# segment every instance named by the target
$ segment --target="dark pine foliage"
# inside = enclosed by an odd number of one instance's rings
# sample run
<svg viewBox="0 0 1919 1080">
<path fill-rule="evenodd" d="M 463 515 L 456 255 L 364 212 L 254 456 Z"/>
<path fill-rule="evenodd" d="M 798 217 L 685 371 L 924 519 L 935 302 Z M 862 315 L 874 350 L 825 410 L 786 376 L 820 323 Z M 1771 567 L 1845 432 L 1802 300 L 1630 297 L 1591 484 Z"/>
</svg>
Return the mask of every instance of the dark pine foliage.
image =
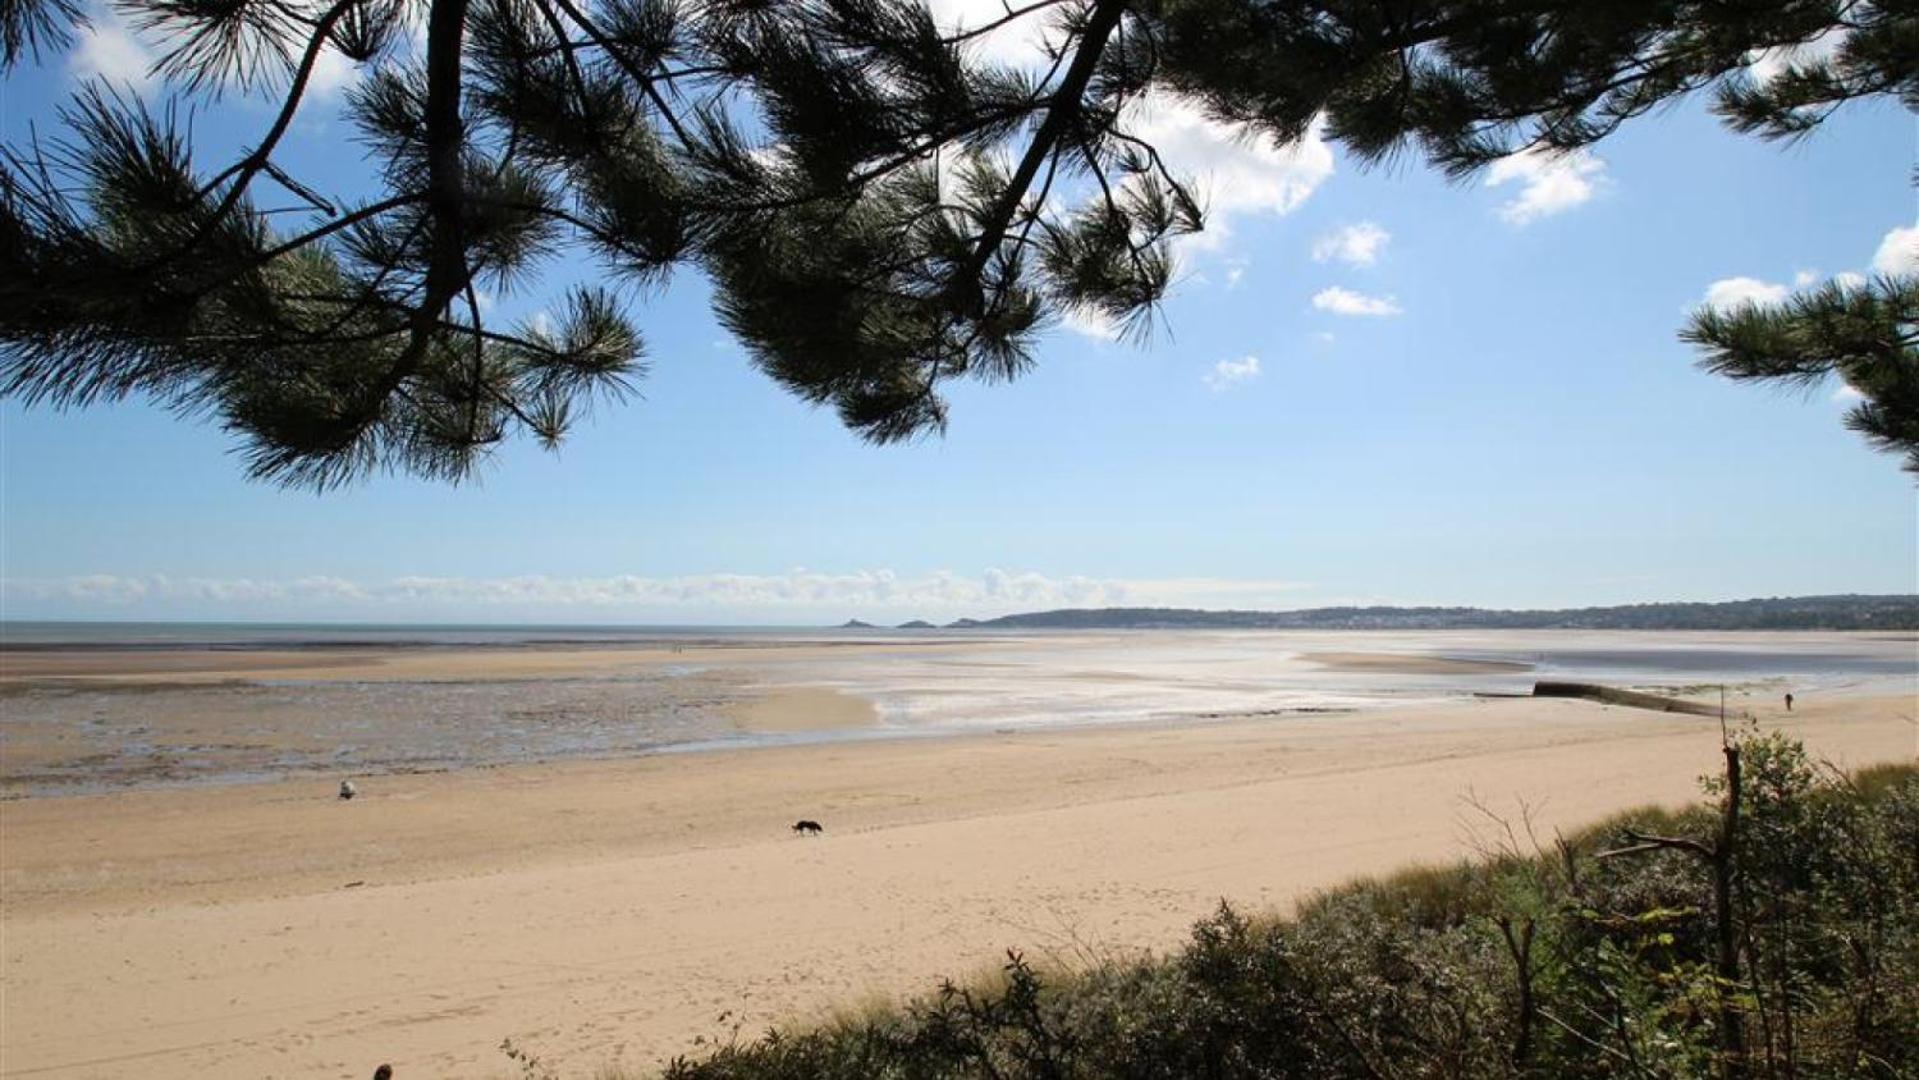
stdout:
<svg viewBox="0 0 1919 1080">
<path fill-rule="evenodd" d="M 1728 312 L 1703 308 L 1681 335 L 1704 352 L 1701 364 L 1709 371 L 1737 379 L 1759 379 L 1811 386 L 1836 373 L 1861 396 L 1847 413 L 1846 424 L 1880 450 L 1903 455 L 1905 470 L 1919 474 L 1919 277 L 1880 277 L 1856 286 L 1833 282 L 1774 306 L 1745 305 Z"/>
<path fill-rule="evenodd" d="M 1008 7 L 1004 22 L 1047 26 L 1048 56 L 1032 67 L 996 63 L 916 0 L 124 0 L 118 7 L 170 44 L 158 66 L 181 97 L 157 109 L 94 86 L 71 100 L 58 131 L 0 151 L 0 394 L 67 407 L 138 394 L 217 420 L 241 438 L 254 476 L 325 487 L 385 468 L 456 480 L 516 431 L 553 444 L 594 400 L 623 394 L 642 372 L 643 340 L 626 309 L 634 292 L 689 266 L 715 282 L 717 312 L 770 377 L 878 442 L 942 429 L 951 380 L 1009 380 L 1031 365 L 1034 334 L 1064 309 L 1144 327 L 1174 276 L 1169 241 L 1202 227 L 1201 195 L 1127 125 L 1128 107 L 1151 87 L 1185 95 L 1265 138 L 1300 139 L 1314 119 L 1365 161 L 1411 152 L 1458 176 L 1520 149 L 1570 151 L 1683 94 L 1707 90 L 1731 125 L 1771 137 L 1799 137 L 1845 101 L 1881 95 L 1919 106 L 1919 22 L 1909 1 L 1334 0 L 1040 0 Z M 1860 290 L 1898 311 L 1891 360 L 1860 361 L 1809 331 L 1699 330 L 1717 369 L 1744 376 L 1832 363 L 1867 396 L 1854 423 L 1888 446 L 1909 448 L 1913 419 L 1909 281 Z M 366 147 L 376 198 L 350 201 L 317 189 L 275 160 L 323 53 L 333 50 L 365 69 L 347 107 Z M 237 160 L 206 160 L 177 105 L 231 88 L 277 97 L 279 108 Z M 536 288 L 547 259 L 581 249 L 596 257 L 610 284 L 546 300 L 552 318 L 515 326 L 487 318 L 480 293 Z M 65 47 L 82 10 L 75 0 L 0 0 L 0 65 Z M 1843 43 L 1761 87 L 1745 71 L 1751 52 L 1839 35 Z"/>
</svg>

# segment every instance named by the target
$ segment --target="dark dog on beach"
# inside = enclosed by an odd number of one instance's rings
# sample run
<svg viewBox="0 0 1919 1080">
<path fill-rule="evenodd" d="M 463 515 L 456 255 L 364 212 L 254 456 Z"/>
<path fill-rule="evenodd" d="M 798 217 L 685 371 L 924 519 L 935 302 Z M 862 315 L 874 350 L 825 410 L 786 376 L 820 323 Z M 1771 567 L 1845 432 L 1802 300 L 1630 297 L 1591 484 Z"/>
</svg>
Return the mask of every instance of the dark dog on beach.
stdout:
<svg viewBox="0 0 1919 1080">
<path fill-rule="evenodd" d="M 792 827 L 793 832 L 803 834 L 823 834 L 823 828 L 818 822 L 804 819 L 795 823 Z"/>
</svg>

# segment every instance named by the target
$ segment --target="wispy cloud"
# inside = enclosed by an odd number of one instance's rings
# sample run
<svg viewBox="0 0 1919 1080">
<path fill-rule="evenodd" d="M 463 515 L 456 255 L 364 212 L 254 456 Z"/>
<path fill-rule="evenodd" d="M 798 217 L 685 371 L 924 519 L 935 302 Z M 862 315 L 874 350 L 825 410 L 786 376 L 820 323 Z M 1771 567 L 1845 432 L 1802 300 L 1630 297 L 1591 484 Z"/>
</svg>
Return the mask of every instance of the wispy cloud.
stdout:
<svg viewBox="0 0 1919 1080">
<path fill-rule="evenodd" d="M 500 577 L 403 576 L 373 582 L 321 575 L 281 579 L 95 574 L 46 579 L 0 579 L 0 594 L 16 617 L 218 615 L 287 618 L 359 617 L 405 622 L 449 618 L 554 618 L 692 620 L 733 617 L 774 620 L 839 619 L 849 615 L 953 617 L 1070 606 L 1272 604 L 1307 586 L 1289 581 L 1197 578 L 1125 579 L 1065 576 L 990 568 L 972 576 L 943 571 L 908 577 L 886 569 L 834 574 L 798 569 L 774 576 L 722 573 L 668 577 L 633 575 L 582 577 L 535 575 Z"/>
<path fill-rule="evenodd" d="M 1535 149 L 1527 149 L 1493 163 L 1486 176 L 1486 186 L 1497 187 L 1510 183 L 1519 183 L 1518 195 L 1499 206 L 1499 215 L 1513 225 L 1524 226 L 1542 217 L 1559 214 L 1590 201 L 1608 184 L 1605 161 L 1589 151 L 1582 150 L 1561 154 Z"/>
<path fill-rule="evenodd" d="M 1204 382 L 1216 392 L 1225 390 L 1258 377 L 1260 373 L 1260 362 L 1257 356 L 1250 355 L 1237 359 L 1221 360 L 1214 364 L 1211 370 L 1202 377 Z"/>
<path fill-rule="evenodd" d="M 1314 308 L 1342 316 L 1361 317 L 1384 317 L 1400 315 L 1402 311 L 1393 297 L 1375 297 L 1344 288 L 1335 286 L 1323 290 L 1313 296 L 1311 303 Z"/>
<path fill-rule="evenodd" d="M 1196 179 L 1197 196 L 1208 209 L 1207 231 L 1186 241 L 1186 246 L 1217 249 L 1236 215 L 1251 213 L 1287 214 L 1303 203 L 1334 172 L 1334 156 L 1317 122 L 1300 142 L 1286 146 L 1244 127 L 1211 120 L 1198 104 L 1169 91 L 1155 90 L 1132 98 L 1123 117 L 1124 128 L 1155 146 L 1175 175 Z M 1060 38 L 1052 12 L 1042 11 L 1006 22 L 1010 7 L 1002 0 L 928 0 L 937 25 L 953 30 L 973 30 L 1004 21 L 1001 27 L 973 38 L 965 48 L 979 59 L 1018 67 L 1042 74 L 1049 67 L 1048 38 Z"/>
<path fill-rule="evenodd" d="M 1784 284 L 1768 282 L 1750 277 L 1741 276 L 1714 281 L 1707 287 L 1703 304 L 1708 308 L 1719 311 L 1729 311 L 1745 306 L 1768 306 L 1782 302 L 1790 295 L 1791 289 Z"/>
<path fill-rule="evenodd" d="M 1061 308 L 1060 325 L 1075 333 L 1102 342 L 1117 341 L 1121 336 L 1121 326 L 1108 316 L 1096 309 L 1069 306 Z"/>
<path fill-rule="evenodd" d="M 1820 271 L 1803 268 L 1794 274 L 1791 286 L 1748 276 L 1739 276 L 1713 281 L 1706 290 L 1704 305 L 1711 309 L 1727 311 L 1749 304 L 1764 306 L 1781 303 L 1795 290 L 1817 286 L 1821 280 Z M 1870 268 L 1873 273 L 1891 276 L 1919 274 L 1919 224 L 1909 227 L 1894 227 L 1882 237 L 1871 259 Z M 1865 274 L 1854 269 L 1834 273 L 1828 280 L 1843 289 L 1856 289 L 1865 286 L 1868 280 Z"/>
<path fill-rule="evenodd" d="M 1014 20 L 992 31 L 980 34 L 971 39 L 967 47 L 978 58 L 995 62 L 1029 67 L 1044 62 L 1047 33 L 1052 21 L 1043 12 L 1036 16 Z M 929 0 L 929 7 L 938 25 L 950 31 L 974 30 L 1004 20 L 1009 9 L 999 0 Z"/>
<path fill-rule="evenodd" d="M 136 576 L 94 574 L 52 579 L 0 579 L 0 595 L 15 600 L 63 600 L 108 607 L 135 605 L 152 601 L 198 601 L 219 604 L 251 604 L 267 602 L 365 600 L 376 595 L 353 582 L 337 577 L 315 576 L 278 580 L 247 578 L 215 579 L 161 575 Z"/>
<path fill-rule="evenodd" d="M 329 47 L 323 50 L 317 59 L 307 88 L 313 96 L 324 98 L 340 94 L 359 80 L 363 69 L 352 60 L 336 49 Z"/>
<path fill-rule="evenodd" d="M 1337 260 L 1353 266 L 1368 266 L 1373 264 L 1390 239 L 1390 232 L 1372 222 L 1368 221 L 1343 227 L 1316 240 L 1312 249 L 1312 257 L 1317 263 Z"/>
<path fill-rule="evenodd" d="M 125 20 L 118 5 L 95 2 L 88 11 L 89 24 L 78 32 L 68 63 L 73 74 L 84 79 L 96 79 L 146 97 L 161 90 L 164 79 L 153 70 L 158 60 L 178 45 L 181 40 L 165 31 L 139 32 Z M 334 98 L 361 77 L 362 68 L 330 45 L 320 52 L 306 85 L 306 101 L 323 101 Z M 280 88 L 266 93 L 277 108 Z"/>
<path fill-rule="evenodd" d="M 1334 172 L 1334 155 L 1322 136 L 1322 125 L 1316 122 L 1301 141 L 1287 146 L 1244 127 L 1213 121 L 1194 103 L 1169 92 L 1156 91 L 1138 96 L 1128 107 L 1124 120 L 1131 132 L 1156 147 L 1175 174 L 1197 179 L 1195 195 L 1207 209 L 1207 230 L 1186 242 L 1197 247 L 1218 247 L 1230 232 L 1233 218 L 1247 214 L 1285 215 L 1299 209 Z"/>
<path fill-rule="evenodd" d="M 1844 42 L 1848 32 L 1842 28 L 1825 32 L 1804 43 L 1770 48 L 1753 52 L 1748 57 L 1747 73 L 1759 84 L 1767 84 L 1791 67 L 1817 64 L 1831 59 Z"/>
<path fill-rule="evenodd" d="M 80 78 L 101 80 L 116 88 L 145 96 L 157 90 L 160 80 L 152 71 L 157 56 L 134 32 L 115 8 L 101 3 L 88 12 L 89 24 L 77 33 L 69 61 L 70 70 Z"/>
<path fill-rule="evenodd" d="M 1875 272 L 1886 275 L 1902 275 L 1919 273 L 1919 223 L 1911 227 L 1896 227 L 1885 235 L 1876 251 L 1871 264 Z"/>
</svg>

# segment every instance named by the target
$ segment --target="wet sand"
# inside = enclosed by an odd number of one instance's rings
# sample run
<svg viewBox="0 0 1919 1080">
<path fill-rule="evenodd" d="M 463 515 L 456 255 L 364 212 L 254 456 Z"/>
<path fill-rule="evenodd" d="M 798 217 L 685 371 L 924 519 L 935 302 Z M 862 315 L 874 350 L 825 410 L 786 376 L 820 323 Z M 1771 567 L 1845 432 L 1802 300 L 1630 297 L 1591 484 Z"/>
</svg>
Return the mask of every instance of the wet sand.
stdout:
<svg viewBox="0 0 1919 1080">
<path fill-rule="evenodd" d="M 879 721 L 878 712 L 872 703 L 863 698 L 834 689 L 801 687 L 774 690 L 754 699 L 730 706 L 729 712 L 742 730 L 756 732 L 842 731 L 871 727 Z"/>
<path fill-rule="evenodd" d="M 251 781 L 303 773 L 358 774 L 429 771 L 575 758 L 632 756 L 669 746 L 808 732 L 841 732 L 874 726 L 880 718 L 871 700 L 830 687 L 806 685 L 832 658 L 895 655 L 915 643 L 688 642 L 638 648 L 626 646 L 405 647 L 272 649 L 92 649 L 0 650 L 0 796 L 71 794 L 114 789 Z"/>
<path fill-rule="evenodd" d="M 25 1077 L 363 1077 L 385 1060 L 403 1077 L 511 1075 L 514 1067 L 496 1048 L 507 1037 L 570 1076 L 616 1062 L 643 1069 L 705 1037 L 810 1017 L 868 994 L 897 995 L 992 966 L 1009 946 L 1060 961 L 1175 944 L 1222 896 L 1248 908 L 1283 908 L 1305 893 L 1355 875 L 1467 854 L 1488 831 L 1467 800 L 1516 816 L 1523 802 L 1545 835 L 1639 803 L 1685 803 L 1717 758 L 1717 722 L 1572 701 L 1507 700 L 1351 714 L 798 747 L 367 777 L 359 799 L 342 803 L 320 777 L 251 785 L 0 802 L 0 1074 Z M 1912 698 L 1810 700 L 1790 716 L 1761 713 L 1844 766 L 1913 757 L 1919 746 Z M 824 822 L 824 837 L 795 837 L 787 828 L 799 816 Z"/>
<path fill-rule="evenodd" d="M 478 680 L 524 680 L 612 675 L 673 665 L 783 663 L 842 657 L 851 652 L 878 652 L 918 648 L 984 647 L 995 643 L 985 638 L 959 642 L 904 639 L 871 643 L 862 641 L 778 642 L 706 641 L 648 645 L 536 646 L 311 647 L 296 649 L 78 649 L 0 650 L 0 686 L 49 682 L 127 685 L 224 683 L 239 680 L 452 682 Z"/>
<path fill-rule="evenodd" d="M 1515 673 L 1533 670 L 1533 665 L 1521 662 L 1457 658 L 1388 653 L 1323 652 L 1303 654 L 1301 658 L 1327 670 L 1397 674 L 1424 674 L 1429 675 Z"/>
</svg>

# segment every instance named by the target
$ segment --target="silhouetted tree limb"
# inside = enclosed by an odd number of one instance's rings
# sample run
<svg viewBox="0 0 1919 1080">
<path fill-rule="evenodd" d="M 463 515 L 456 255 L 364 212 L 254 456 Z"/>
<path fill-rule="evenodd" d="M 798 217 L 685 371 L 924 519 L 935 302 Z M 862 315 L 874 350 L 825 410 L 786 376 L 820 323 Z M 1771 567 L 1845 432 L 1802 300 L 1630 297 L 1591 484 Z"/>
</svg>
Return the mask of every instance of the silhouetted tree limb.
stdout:
<svg viewBox="0 0 1919 1080">
<path fill-rule="evenodd" d="M 239 436 L 254 476 L 323 487 L 389 468 L 457 481 L 514 430 L 553 444 L 593 397 L 620 394 L 641 369 L 642 338 L 618 297 L 691 266 L 712 277 L 719 316 L 766 374 L 875 441 L 941 430 L 950 379 L 1011 379 L 1030 367 L 1035 337 L 1059 311 L 1082 310 L 1132 329 L 1147 325 L 1173 280 L 1172 240 L 1203 227 L 1200 199 L 1135 125 L 1132 108 L 1150 91 L 1180 94 L 1257 137 L 1298 141 L 1322 118 L 1327 135 L 1367 162 L 1409 151 L 1458 176 L 1519 150 L 1574 151 L 1678 96 L 1707 89 L 1730 125 L 1770 137 L 1800 137 L 1845 102 L 1885 95 L 1919 107 L 1919 36 L 1909 4 L 1842 0 L 1728 4 L 1698 0 L 1438 0 L 1271 3 L 1248 0 L 1037 0 L 967 30 L 940 26 L 919 0 L 125 0 L 133 23 L 168 37 L 158 70 L 185 96 L 275 88 L 279 105 L 247 153 L 204 176 L 175 111 L 89 86 L 62 112 L 62 134 L 0 151 L 0 392 L 61 407 L 138 394 L 221 423 Z M 1847 313 L 1702 314 L 1688 331 L 1712 369 L 1735 377 L 1804 379 L 1835 370 L 1864 396 L 1848 421 L 1881 446 L 1912 454 L 1918 413 L 1909 280 L 1888 279 L 1820 303 Z M 345 104 L 383 189 L 357 206 L 274 160 L 330 48 L 363 69 Z M 556 330 L 490 327 L 480 290 L 524 291 L 550 257 L 577 250 L 596 256 L 616 288 L 550 299 L 572 319 Z M 74 0 L 0 1 L 0 64 L 62 48 L 84 16 Z M 1050 52 L 1037 66 L 1009 66 L 974 55 L 981 37 L 1044 24 Z M 254 200 L 262 175 L 296 196 L 312 219 L 283 230 Z M 1820 41 L 1763 85 L 1746 71 L 1754 51 Z M 423 53 L 407 45 L 407 26 L 424 24 Z"/>
<path fill-rule="evenodd" d="M 1860 398 L 1847 412 L 1846 424 L 1880 450 L 1903 455 L 1905 470 L 1919 474 L 1919 277 L 1883 275 L 1853 286 L 1833 281 L 1774 305 L 1745 304 L 1731 310 L 1703 309 L 1695 313 L 1680 337 L 1700 349 L 1703 369 L 1731 378 L 1812 387 L 1836 376 Z"/>
</svg>

